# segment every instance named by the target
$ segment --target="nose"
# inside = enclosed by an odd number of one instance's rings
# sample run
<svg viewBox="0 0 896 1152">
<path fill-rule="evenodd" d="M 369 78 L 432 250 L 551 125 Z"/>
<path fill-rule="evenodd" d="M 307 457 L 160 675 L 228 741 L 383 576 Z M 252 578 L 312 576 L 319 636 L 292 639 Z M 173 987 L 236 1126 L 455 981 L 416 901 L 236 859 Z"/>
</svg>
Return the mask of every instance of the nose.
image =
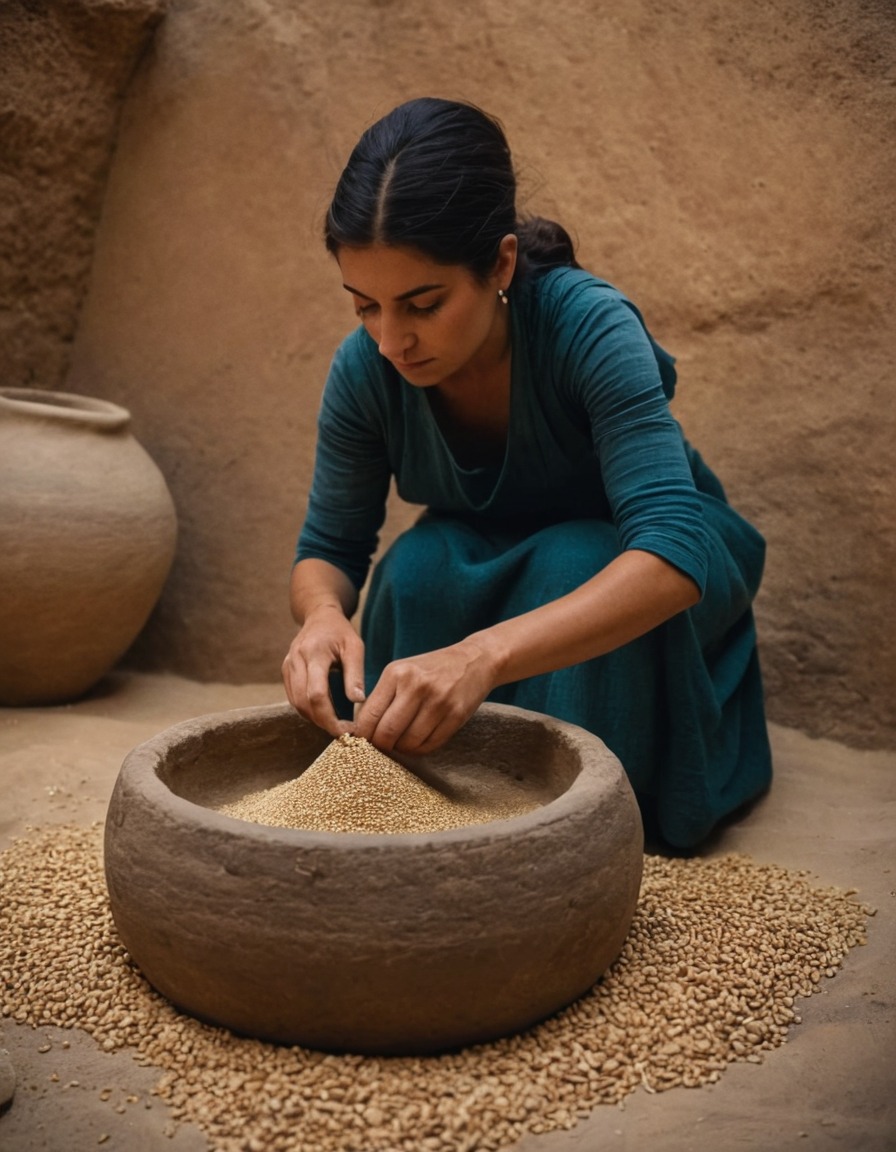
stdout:
<svg viewBox="0 0 896 1152">
<path fill-rule="evenodd" d="M 380 316 L 380 328 L 378 336 L 378 349 L 381 355 L 387 359 L 394 360 L 402 360 L 415 342 L 415 336 L 402 322 L 402 317 Z"/>
</svg>

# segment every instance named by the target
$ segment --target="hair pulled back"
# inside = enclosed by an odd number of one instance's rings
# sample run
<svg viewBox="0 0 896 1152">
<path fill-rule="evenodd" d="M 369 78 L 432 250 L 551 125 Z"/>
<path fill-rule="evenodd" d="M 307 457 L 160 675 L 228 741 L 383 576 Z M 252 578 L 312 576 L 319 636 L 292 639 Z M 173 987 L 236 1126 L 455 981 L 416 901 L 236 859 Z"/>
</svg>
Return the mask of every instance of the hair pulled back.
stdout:
<svg viewBox="0 0 896 1152">
<path fill-rule="evenodd" d="M 479 279 L 485 279 L 495 267 L 502 237 L 513 233 L 519 237 L 518 275 L 566 264 L 577 267 L 572 241 L 561 225 L 540 217 L 520 221 L 516 212 L 516 181 L 509 147 L 501 123 L 470 103 L 426 97 L 404 102 L 366 130 L 354 148 L 337 185 L 327 216 L 324 230 L 327 249 L 335 255 L 341 247 L 363 247 L 374 243 L 415 248 L 437 263 L 465 265 Z"/>
</svg>

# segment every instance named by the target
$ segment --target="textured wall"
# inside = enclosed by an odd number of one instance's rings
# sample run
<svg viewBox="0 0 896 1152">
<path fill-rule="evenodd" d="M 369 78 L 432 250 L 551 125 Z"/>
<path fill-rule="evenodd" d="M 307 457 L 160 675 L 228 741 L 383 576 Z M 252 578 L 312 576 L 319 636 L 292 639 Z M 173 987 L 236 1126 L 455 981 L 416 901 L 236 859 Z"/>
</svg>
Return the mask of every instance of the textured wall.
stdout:
<svg viewBox="0 0 896 1152">
<path fill-rule="evenodd" d="M 896 613 L 888 585 L 896 558 L 894 531 L 892 308 L 895 304 L 892 199 L 895 34 L 891 7 L 853 0 L 748 0 L 744 2 L 637 0 L 613 6 L 582 0 L 426 6 L 397 0 L 226 0 L 173 2 L 129 91 L 67 387 L 122 402 L 134 413 L 135 431 L 168 476 L 181 517 L 180 551 L 166 593 L 133 659 L 208 679 L 275 678 L 292 630 L 285 606 L 288 572 L 309 478 L 316 406 L 330 352 L 354 319 L 317 234 L 329 191 L 360 128 L 402 98 L 425 93 L 471 98 L 502 117 L 515 149 L 528 207 L 556 215 L 579 237 L 581 260 L 634 297 L 657 335 L 680 358 L 679 414 L 687 431 L 770 543 L 767 579 L 758 607 L 771 715 L 781 722 L 859 744 L 891 744 L 896 733 Z"/>
<path fill-rule="evenodd" d="M 132 72 L 153 29 L 163 15 L 167 0 L 4 0 L 0 5 L 0 322 L 0 381 L 7 386 L 59 387 L 67 370 L 79 309 L 85 290 L 121 101 Z"/>
</svg>

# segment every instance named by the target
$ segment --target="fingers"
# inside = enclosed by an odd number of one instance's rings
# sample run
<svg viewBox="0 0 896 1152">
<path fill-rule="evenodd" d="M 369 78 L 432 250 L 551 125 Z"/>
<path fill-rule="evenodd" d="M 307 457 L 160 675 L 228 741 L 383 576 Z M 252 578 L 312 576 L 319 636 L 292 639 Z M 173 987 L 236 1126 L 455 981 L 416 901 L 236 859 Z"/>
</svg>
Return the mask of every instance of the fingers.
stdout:
<svg viewBox="0 0 896 1152">
<path fill-rule="evenodd" d="M 294 658 L 291 653 L 284 661 L 282 668 L 283 679 L 287 697 L 291 705 L 303 716 L 319 727 L 335 736 L 346 730 L 344 723 L 337 717 L 329 691 L 328 676 L 323 676 L 323 681 L 315 668 L 307 665 L 304 660 Z"/>
<path fill-rule="evenodd" d="M 430 738 L 434 730 L 433 722 L 417 712 L 412 714 L 408 709 L 397 707 L 388 707 L 382 715 L 378 715 L 366 702 L 356 716 L 354 734 L 367 739 L 385 753 L 401 752 L 411 754 L 431 749 Z"/>
<path fill-rule="evenodd" d="M 340 719 L 336 712 L 330 689 L 330 674 L 334 667 L 342 667 L 346 696 L 355 704 L 364 699 L 363 678 L 363 643 L 349 625 L 337 634 L 316 629 L 303 629 L 297 634 L 284 661 L 281 669 L 287 698 L 295 709 L 313 723 L 334 736 L 355 730 L 352 721 Z"/>
<path fill-rule="evenodd" d="M 298 711 L 302 711 L 300 706 L 305 694 L 305 667 L 304 662 L 296 658 L 291 647 L 285 658 L 281 667 L 281 673 L 287 698 L 291 705 Z"/>
<path fill-rule="evenodd" d="M 364 650 L 363 645 L 359 639 L 357 644 L 349 644 L 344 647 L 341 661 L 344 691 L 349 701 L 354 704 L 362 704 L 366 698 L 364 682 Z"/>
<path fill-rule="evenodd" d="M 388 753 L 396 750 L 412 752 L 429 736 L 434 726 L 434 722 L 427 725 L 426 717 L 421 712 L 419 701 L 411 694 L 397 695 L 391 688 L 387 680 L 381 679 L 380 683 L 356 714 L 355 723 L 355 735 L 364 737 L 383 751 Z"/>
<path fill-rule="evenodd" d="M 306 714 L 315 724 L 334 735 L 337 735 L 351 728 L 351 724 L 342 720 L 337 716 L 330 688 L 330 667 L 318 662 L 308 667 L 305 691 L 305 700 Z"/>
<path fill-rule="evenodd" d="M 378 682 L 356 714 L 354 733 L 369 740 L 384 752 L 418 753 L 432 751 L 443 744 L 462 726 L 491 691 L 494 680 L 494 661 L 480 643 L 467 640 L 438 650 L 394 661 L 386 666 Z M 350 651 L 346 649 L 346 662 L 351 658 Z"/>
<path fill-rule="evenodd" d="M 363 736 L 386 753 L 394 751 L 409 754 L 430 752 L 441 746 L 469 717 L 484 697 L 484 693 L 472 695 L 470 685 L 458 683 L 453 677 L 446 677 L 441 666 L 437 671 L 427 668 L 425 658 L 394 662 L 388 666 L 380 680 L 356 715 L 354 735 Z"/>
</svg>

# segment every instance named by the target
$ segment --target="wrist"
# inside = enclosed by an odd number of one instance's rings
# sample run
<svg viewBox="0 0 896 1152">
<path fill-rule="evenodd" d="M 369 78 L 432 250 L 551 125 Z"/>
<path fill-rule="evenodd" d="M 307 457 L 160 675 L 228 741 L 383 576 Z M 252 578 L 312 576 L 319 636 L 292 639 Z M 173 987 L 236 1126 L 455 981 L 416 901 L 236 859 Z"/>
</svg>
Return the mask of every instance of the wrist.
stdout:
<svg viewBox="0 0 896 1152">
<path fill-rule="evenodd" d="M 505 651 L 500 639 L 500 635 L 493 627 L 469 635 L 462 643 L 470 663 L 478 666 L 482 678 L 487 681 L 489 690 L 505 682 L 504 675 L 510 654 Z"/>
<path fill-rule="evenodd" d="M 328 612 L 335 612 L 343 618 L 347 618 L 342 605 L 338 600 L 334 600 L 327 598 L 312 603 L 302 610 L 299 620 L 300 625 L 305 625 L 313 618 Z"/>
</svg>

